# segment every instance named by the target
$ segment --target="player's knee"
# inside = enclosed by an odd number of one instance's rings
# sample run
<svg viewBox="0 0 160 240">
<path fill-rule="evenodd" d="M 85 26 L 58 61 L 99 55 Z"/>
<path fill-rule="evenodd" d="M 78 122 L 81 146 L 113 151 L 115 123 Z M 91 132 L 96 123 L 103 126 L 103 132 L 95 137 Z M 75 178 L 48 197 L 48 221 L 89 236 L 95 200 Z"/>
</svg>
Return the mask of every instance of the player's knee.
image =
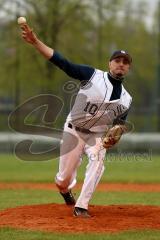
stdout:
<svg viewBox="0 0 160 240">
<path fill-rule="evenodd" d="M 103 163 L 104 159 L 104 156 L 102 156 L 96 153 L 97 154 L 93 154 L 93 153 L 89 155 L 89 160 L 95 162 L 99 163 L 99 164 Z"/>
<path fill-rule="evenodd" d="M 90 152 L 88 155 L 89 160 L 92 161 L 99 162 L 103 162 L 105 157 L 105 150 L 104 149 L 98 150 L 99 149 L 94 149 L 94 151 Z"/>
<path fill-rule="evenodd" d="M 67 179 L 62 179 L 64 180 L 60 179 L 59 180 L 56 176 L 55 181 L 55 183 L 59 190 L 63 192 L 64 191 L 68 189 L 69 184 L 69 180 Z"/>
</svg>

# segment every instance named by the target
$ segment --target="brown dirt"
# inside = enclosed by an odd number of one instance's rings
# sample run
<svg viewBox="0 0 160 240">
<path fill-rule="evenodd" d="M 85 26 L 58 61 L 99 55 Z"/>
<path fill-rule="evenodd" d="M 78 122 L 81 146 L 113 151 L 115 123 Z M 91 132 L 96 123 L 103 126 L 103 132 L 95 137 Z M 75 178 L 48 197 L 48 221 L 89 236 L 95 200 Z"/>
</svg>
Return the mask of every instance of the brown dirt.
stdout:
<svg viewBox="0 0 160 240">
<path fill-rule="evenodd" d="M 0 212 L 0 227 L 7 227 L 7 226 L 20 229 L 39 230 L 50 232 L 77 233 L 84 232 L 88 233 L 93 232 L 99 233 L 112 232 L 117 232 L 126 230 L 159 229 L 160 231 L 160 207 L 152 206 L 132 205 L 94 206 L 90 206 L 90 212 L 92 217 L 85 219 L 73 217 L 72 212 L 72 208 L 61 204 L 45 204 L 43 205 L 23 206 L 10 209 L 4 210 Z"/>
<path fill-rule="evenodd" d="M 97 191 L 119 191 L 140 192 L 160 192 L 160 184 L 143 184 L 125 183 L 100 183 L 97 188 Z M 48 190 L 57 190 L 56 186 L 52 183 L 0 183 L 0 189 L 31 189 Z M 81 188 L 81 184 L 77 184 L 76 189 L 80 189 Z"/>
<path fill-rule="evenodd" d="M 89 210 L 91 214 L 91 218 L 85 219 L 73 217 L 73 209 L 65 205 L 59 204 L 42 204 L 44 205 L 23 206 L 7 209 L 0 212 L 0 227 L 10 227 L 22 229 L 36 230 L 40 230 L 50 232 L 76 233 L 83 232 L 94 232 L 98 233 L 113 232 L 118 232 L 126 230 L 159 229 L 160 231 L 160 207 L 153 206 L 133 205 L 121 205 L 99 206 L 90 206 Z M 111 183 L 106 184 L 102 183 L 98 185 L 97 191 L 113 191 L 148 192 L 160 192 L 160 184 L 133 184 Z M 53 190 L 57 189 L 55 185 L 51 183 L 47 184 L 43 183 L 0 183 L 0 189 L 32 189 Z M 81 188 L 81 184 L 77 184 L 76 190 Z"/>
</svg>

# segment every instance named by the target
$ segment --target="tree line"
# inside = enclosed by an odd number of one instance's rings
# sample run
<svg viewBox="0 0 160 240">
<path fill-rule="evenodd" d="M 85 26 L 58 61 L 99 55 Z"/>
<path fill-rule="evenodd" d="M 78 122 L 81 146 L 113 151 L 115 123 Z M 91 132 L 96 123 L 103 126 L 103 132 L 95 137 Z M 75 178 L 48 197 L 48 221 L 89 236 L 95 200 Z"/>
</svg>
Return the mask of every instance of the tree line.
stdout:
<svg viewBox="0 0 160 240">
<path fill-rule="evenodd" d="M 158 52 L 158 23 L 157 18 L 159 10 L 158 5 L 154 13 L 152 25 L 148 26 L 146 19 L 148 12 L 148 6 L 146 1 L 140 0 L 136 4 L 129 0 L 95 0 L 91 1 L 85 0 L 52 0 L 1 0 L 0 3 L 1 8 L 4 13 L 4 20 L 1 24 L 0 39 L 1 60 L 0 75 L 0 96 L 11 98 L 16 106 L 29 98 L 39 94 L 52 93 L 62 97 L 65 103 L 63 112 L 58 120 L 58 126 L 62 124 L 70 108 L 70 100 L 73 94 L 63 90 L 67 80 L 77 81 L 70 78 L 48 61 L 46 61 L 30 46 L 24 43 L 20 36 L 20 32 L 16 20 L 18 16 L 25 15 L 29 24 L 33 29 L 41 40 L 61 53 L 67 58 L 76 63 L 87 64 L 103 70 L 107 70 L 109 58 L 112 52 L 117 49 L 123 49 L 128 51 L 133 57 L 133 65 L 131 71 L 124 84 L 134 98 L 129 120 L 134 123 L 136 131 L 156 131 L 157 127 L 156 101 L 157 81 L 157 68 L 159 59 Z"/>
</svg>

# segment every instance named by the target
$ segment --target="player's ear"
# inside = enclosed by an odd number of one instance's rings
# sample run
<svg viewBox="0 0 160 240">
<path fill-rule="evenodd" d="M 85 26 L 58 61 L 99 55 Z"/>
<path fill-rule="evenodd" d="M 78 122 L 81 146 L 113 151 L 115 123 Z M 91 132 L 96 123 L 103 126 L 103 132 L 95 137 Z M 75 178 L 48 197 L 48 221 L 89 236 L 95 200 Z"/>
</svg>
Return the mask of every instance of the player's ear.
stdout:
<svg viewBox="0 0 160 240">
<path fill-rule="evenodd" d="M 110 70 L 111 62 L 110 60 L 108 64 L 109 68 Z"/>
</svg>

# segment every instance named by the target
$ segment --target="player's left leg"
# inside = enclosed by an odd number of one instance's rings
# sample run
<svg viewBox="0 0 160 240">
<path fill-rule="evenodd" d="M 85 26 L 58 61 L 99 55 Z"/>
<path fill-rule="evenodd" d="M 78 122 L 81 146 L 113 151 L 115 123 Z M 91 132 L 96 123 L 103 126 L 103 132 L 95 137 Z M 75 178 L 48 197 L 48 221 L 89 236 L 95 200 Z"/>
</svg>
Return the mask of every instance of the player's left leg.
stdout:
<svg viewBox="0 0 160 240">
<path fill-rule="evenodd" d="M 76 203 L 75 207 L 84 209 L 88 209 L 88 205 L 94 191 L 96 187 L 99 182 L 102 175 L 104 171 L 104 160 L 106 151 L 107 150 L 103 148 L 102 143 L 101 136 L 98 135 L 100 134 L 94 134 L 94 137 L 92 134 L 89 139 L 89 140 L 86 145 L 85 150 L 89 160 L 86 171 L 84 182 L 80 195 Z M 91 141 L 93 140 L 93 136 L 95 140 L 95 144 L 94 145 L 90 145 L 94 143 L 91 143 Z"/>
<path fill-rule="evenodd" d="M 67 123 L 66 122 L 64 129 L 63 138 L 60 149 L 60 153 L 59 170 L 57 174 L 56 173 L 55 181 L 57 186 L 67 205 L 73 205 L 75 204 L 75 200 L 71 190 L 75 185 L 76 184 L 76 180 L 77 170 L 80 164 L 82 159 L 81 156 L 83 154 L 85 142 L 83 141 L 74 129 L 69 128 Z"/>
</svg>

